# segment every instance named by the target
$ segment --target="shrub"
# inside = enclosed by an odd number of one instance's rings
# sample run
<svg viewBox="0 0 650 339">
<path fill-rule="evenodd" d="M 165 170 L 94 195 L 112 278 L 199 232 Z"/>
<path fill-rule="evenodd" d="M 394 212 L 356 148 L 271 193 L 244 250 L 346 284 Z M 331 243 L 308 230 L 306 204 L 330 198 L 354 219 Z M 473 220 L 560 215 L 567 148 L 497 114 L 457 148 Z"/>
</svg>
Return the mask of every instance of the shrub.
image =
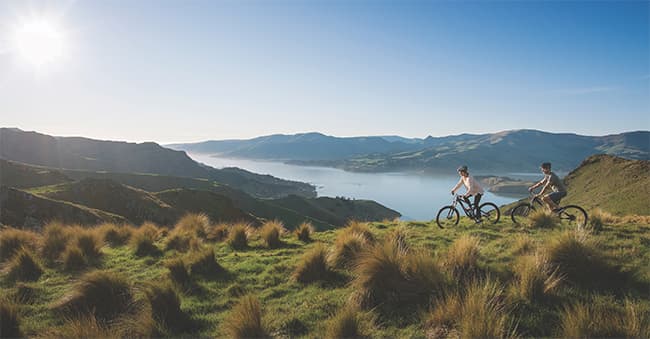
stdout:
<svg viewBox="0 0 650 339">
<path fill-rule="evenodd" d="M 129 284 L 125 277 L 117 273 L 108 271 L 92 271 L 82 276 L 70 295 L 63 298 L 55 307 L 57 310 L 65 315 L 77 317 L 94 314 L 98 321 L 105 322 L 109 321 L 126 314 L 131 313 L 134 300 L 132 292 Z"/>
<path fill-rule="evenodd" d="M 430 255 L 408 252 L 401 249 L 397 242 L 385 242 L 378 244 L 371 250 L 361 254 L 354 269 L 355 277 L 351 284 L 355 294 L 353 298 L 361 305 L 365 307 L 374 307 L 380 305 L 403 305 L 408 308 L 428 303 L 431 297 L 435 296 L 440 291 L 444 284 L 444 277 Z"/>
<path fill-rule="evenodd" d="M 368 332 L 366 326 L 364 325 L 361 313 L 356 309 L 352 307 L 344 307 L 331 318 L 328 322 L 325 333 L 325 338 L 369 338 Z"/>
<path fill-rule="evenodd" d="M 558 222 L 558 218 L 546 209 L 544 207 L 543 209 L 539 209 L 531 212 L 527 219 L 527 225 L 532 228 L 553 228 L 557 226 Z"/>
<path fill-rule="evenodd" d="M 188 286 L 190 282 L 190 278 L 189 273 L 182 259 L 171 259 L 164 263 L 165 267 L 169 270 L 169 275 L 172 281 L 182 286 Z"/>
<path fill-rule="evenodd" d="M 516 262 L 514 266 L 516 279 L 513 285 L 516 295 L 522 299 L 532 302 L 540 300 L 546 295 L 550 294 L 558 288 L 563 279 L 556 269 L 555 270 L 545 257 L 539 254 L 520 257 Z"/>
<path fill-rule="evenodd" d="M 74 246 L 68 246 L 66 250 L 63 254 L 63 261 L 64 269 L 69 271 L 73 271 L 78 270 L 83 268 L 87 265 L 87 261 L 84 255 L 78 247 Z"/>
<path fill-rule="evenodd" d="M 151 228 L 141 229 L 136 230 L 131 237 L 130 244 L 134 251 L 137 256 L 148 256 L 146 255 L 154 256 L 159 255 L 161 252 L 159 248 L 155 244 L 155 235 Z"/>
<path fill-rule="evenodd" d="M 21 321 L 18 310 L 18 306 L 12 302 L 8 301 L 3 298 L 0 298 L 0 335 L 4 338 L 14 338 L 23 337 L 22 331 L 20 329 L 20 325 Z"/>
<path fill-rule="evenodd" d="M 212 247 L 203 250 L 192 253 L 187 260 L 187 265 L 189 273 L 192 275 L 198 274 L 199 275 L 210 276 L 224 272 L 226 270 L 216 261 Z"/>
<path fill-rule="evenodd" d="M 206 240 L 211 241 L 221 242 L 222 241 L 228 237 L 228 225 L 224 224 L 218 224 L 220 225 L 212 226 L 210 227 L 206 235 Z"/>
<path fill-rule="evenodd" d="M 99 258 L 102 254 L 101 249 L 102 245 L 102 241 L 97 231 L 95 230 L 86 229 L 76 236 L 74 242 L 84 256 L 89 260 L 95 259 Z"/>
<path fill-rule="evenodd" d="M 244 249 L 248 247 L 248 236 L 247 234 L 248 230 L 248 226 L 243 224 L 237 224 L 232 226 L 229 232 L 227 242 L 230 247 L 235 250 L 240 250 Z"/>
<path fill-rule="evenodd" d="M 286 231 L 282 223 L 278 221 L 269 221 L 264 224 L 260 230 L 261 237 L 268 248 L 276 248 L 280 247 L 284 244 L 281 239 L 281 235 L 285 233 Z"/>
<path fill-rule="evenodd" d="M 3 262 L 10 258 L 23 247 L 33 250 L 37 247 L 39 238 L 37 234 L 33 232 L 11 228 L 5 228 L 0 231 L 0 262 Z"/>
<path fill-rule="evenodd" d="M 462 280 L 474 277 L 479 271 L 478 261 L 480 257 L 480 240 L 474 236 L 464 235 L 454 241 L 447 251 L 447 255 L 444 264 L 453 277 L 458 280 Z"/>
<path fill-rule="evenodd" d="M 311 235 L 314 231 L 314 229 L 311 223 L 307 222 L 302 222 L 294 231 L 294 232 L 298 239 L 299 240 L 303 242 L 310 242 L 311 240 Z"/>
<path fill-rule="evenodd" d="M 181 303 L 178 294 L 168 282 L 149 283 L 145 289 L 145 294 L 151 307 L 151 315 L 162 327 L 167 328 L 175 332 L 183 331 L 191 327 L 190 319 L 180 308 Z"/>
<path fill-rule="evenodd" d="M 607 305 L 599 304 L 591 305 L 579 303 L 566 307 L 560 316 L 561 322 L 561 335 L 565 337 L 578 338 L 595 337 L 599 337 L 603 338 L 608 337 L 648 338 L 650 335 L 650 321 L 647 310 L 644 312 L 640 310 L 639 306 L 627 299 L 624 309 L 611 304 Z"/>
<path fill-rule="evenodd" d="M 51 222 L 46 224 L 43 230 L 43 241 L 41 251 L 42 258 L 51 263 L 59 259 L 61 255 L 65 250 L 68 243 L 71 237 L 71 232 L 68 231 L 64 225 L 58 222 Z"/>
<path fill-rule="evenodd" d="M 309 283 L 321 280 L 327 280 L 331 277 L 332 273 L 327 264 L 327 253 L 325 248 L 321 244 L 317 244 L 312 249 L 304 254 L 293 273 L 293 280 L 303 283 Z"/>
<path fill-rule="evenodd" d="M 108 223 L 100 226 L 99 228 L 103 236 L 104 241 L 108 243 L 111 246 L 116 247 L 121 246 L 127 243 L 133 233 L 133 229 L 127 225 L 117 225 L 112 223 Z"/>
<path fill-rule="evenodd" d="M 206 214 L 202 213 L 188 213 L 177 222 L 174 228 L 175 231 L 185 233 L 192 234 L 201 238 L 206 238 L 207 232 L 211 225 L 210 219 Z"/>
<path fill-rule="evenodd" d="M 17 251 L 7 265 L 6 270 L 7 278 L 11 281 L 37 281 L 43 272 L 43 270 L 32 252 L 27 248 L 24 247 Z"/>
<path fill-rule="evenodd" d="M 270 334 L 263 324 L 261 305 L 256 297 L 249 295 L 241 298 L 237 304 L 233 308 L 230 314 L 224 324 L 224 331 L 229 338 L 270 338 Z"/>
<path fill-rule="evenodd" d="M 338 235 L 329 254 L 329 261 L 333 266 L 341 268 L 351 268 L 355 265 L 356 261 L 361 253 L 371 246 L 363 235 L 358 233 L 346 232 L 343 229 Z"/>
<path fill-rule="evenodd" d="M 355 233 L 359 234 L 365 238 L 367 242 L 371 244 L 375 242 L 375 238 L 373 233 L 369 230 L 368 223 L 366 223 L 355 221 L 351 221 L 347 223 L 347 227 L 343 229 L 343 232 Z"/>
</svg>

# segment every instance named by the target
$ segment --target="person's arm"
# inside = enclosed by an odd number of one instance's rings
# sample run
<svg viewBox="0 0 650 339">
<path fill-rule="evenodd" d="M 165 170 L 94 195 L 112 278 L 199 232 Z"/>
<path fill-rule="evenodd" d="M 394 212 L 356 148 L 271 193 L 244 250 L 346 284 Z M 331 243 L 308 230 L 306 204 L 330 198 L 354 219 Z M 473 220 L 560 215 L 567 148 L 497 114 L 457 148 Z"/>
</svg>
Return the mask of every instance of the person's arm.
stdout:
<svg viewBox="0 0 650 339">
<path fill-rule="evenodd" d="M 452 188 L 451 193 L 453 195 L 454 195 L 456 190 L 460 188 L 460 186 L 463 184 L 462 177 L 457 184 Z"/>
<path fill-rule="evenodd" d="M 531 192 L 536 188 L 542 185 L 546 182 L 547 184 L 548 180 L 548 177 L 545 176 L 544 178 L 535 184 L 529 187 L 529 191 Z M 543 193 L 543 190 L 542 191 Z"/>
</svg>

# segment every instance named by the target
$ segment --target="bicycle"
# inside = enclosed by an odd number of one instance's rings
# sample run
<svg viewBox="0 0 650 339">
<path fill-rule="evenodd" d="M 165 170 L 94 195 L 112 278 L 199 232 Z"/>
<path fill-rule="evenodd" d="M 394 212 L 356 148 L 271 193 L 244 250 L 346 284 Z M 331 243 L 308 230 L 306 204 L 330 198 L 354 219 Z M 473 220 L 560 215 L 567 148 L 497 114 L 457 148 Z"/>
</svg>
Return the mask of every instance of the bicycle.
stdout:
<svg viewBox="0 0 650 339">
<path fill-rule="evenodd" d="M 470 202 L 468 205 L 464 200 L 462 195 L 455 195 L 451 205 L 444 206 L 439 211 L 436 217 L 436 224 L 442 229 L 452 227 L 457 225 L 461 215 L 456 207 L 459 203 L 467 216 L 477 222 L 481 222 L 481 219 L 485 220 L 489 223 L 496 224 L 500 218 L 500 211 L 497 205 L 488 201 L 479 206 L 480 218 L 477 218 L 474 213 L 475 205 Z"/>
<path fill-rule="evenodd" d="M 559 219 L 561 225 L 573 227 L 585 227 L 587 223 L 588 217 L 586 212 L 582 207 L 575 205 L 569 205 L 565 206 L 561 206 L 553 212 Z M 539 197 L 531 192 L 530 201 L 522 203 L 513 208 L 511 212 L 511 219 L 516 224 L 521 224 L 528 216 L 533 211 L 535 211 L 535 203 L 545 209 L 545 205 Z"/>
</svg>

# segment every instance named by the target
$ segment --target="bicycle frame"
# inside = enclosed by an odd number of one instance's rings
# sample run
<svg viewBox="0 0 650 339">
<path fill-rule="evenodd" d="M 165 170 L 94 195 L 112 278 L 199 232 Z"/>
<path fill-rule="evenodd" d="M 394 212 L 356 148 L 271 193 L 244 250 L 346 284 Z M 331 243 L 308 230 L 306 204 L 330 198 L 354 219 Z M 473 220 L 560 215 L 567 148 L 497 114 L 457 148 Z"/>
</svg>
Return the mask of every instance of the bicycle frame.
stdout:
<svg viewBox="0 0 650 339">
<path fill-rule="evenodd" d="M 457 194 L 454 198 L 451 205 L 452 207 L 456 208 L 457 204 L 460 204 L 466 216 L 473 218 L 475 217 L 473 211 L 475 207 L 470 201 L 468 205 L 466 205 L 467 203 L 464 199 L 462 195 Z"/>
</svg>

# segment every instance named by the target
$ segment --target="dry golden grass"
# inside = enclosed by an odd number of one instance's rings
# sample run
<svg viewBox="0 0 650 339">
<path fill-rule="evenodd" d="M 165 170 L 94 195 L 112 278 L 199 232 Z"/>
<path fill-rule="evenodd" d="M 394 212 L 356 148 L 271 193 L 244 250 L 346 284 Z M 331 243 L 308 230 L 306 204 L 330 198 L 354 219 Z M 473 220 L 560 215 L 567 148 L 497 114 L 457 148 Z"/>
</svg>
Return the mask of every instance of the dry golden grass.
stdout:
<svg viewBox="0 0 650 339">
<path fill-rule="evenodd" d="M 99 226 L 98 228 L 103 240 L 111 246 L 114 247 L 122 246 L 128 242 L 134 230 L 131 226 L 123 224 L 119 225 L 112 223 L 106 223 Z"/>
<path fill-rule="evenodd" d="M 240 250 L 244 249 L 248 247 L 248 238 L 249 226 L 245 224 L 235 224 L 230 228 L 227 240 L 226 241 L 231 248 L 235 250 Z"/>
<path fill-rule="evenodd" d="M 543 228 L 555 228 L 558 224 L 558 220 L 556 216 L 545 208 L 543 208 L 531 212 L 528 216 L 526 225 L 531 228 L 536 228 L 534 229 Z"/>
<path fill-rule="evenodd" d="M 97 320 L 93 315 L 85 315 L 80 317 L 68 319 L 64 324 L 48 330 L 44 333 L 43 338 L 97 338 L 116 339 L 122 337 L 121 333 Z"/>
<path fill-rule="evenodd" d="M 337 312 L 333 317 L 329 319 L 326 328 L 324 337 L 333 339 L 344 338 L 370 338 L 368 327 L 373 326 L 369 324 L 368 316 L 354 307 L 346 306 Z"/>
<path fill-rule="evenodd" d="M 74 271 L 79 270 L 86 267 L 88 263 L 85 256 L 77 246 L 68 246 L 64 252 L 62 256 L 62 260 L 65 271 Z"/>
<path fill-rule="evenodd" d="M 22 248 L 27 248 L 33 251 L 37 248 L 40 238 L 38 234 L 34 232 L 17 229 L 11 227 L 0 230 L 0 263 L 9 259 Z"/>
<path fill-rule="evenodd" d="M 178 294 L 170 282 L 165 281 L 146 284 L 144 291 L 151 308 L 151 315 L 160 327 L 170 330 L 175 333 L 181 332 L 191 328 L 192 323 L 188 315 L 181 310 L 181 301 Z"/>
<path fill-rule="evenodd" d="M 453 277 L 457 280 L 463 280 L 476 277 L 476 275 L 480 270 L 478 263 L 480 256 L 480 241 L 478 238 L 465 234 L 464 234 L 453 242 L 448 249 L 444 262 L 444 266 Z"/>
<path fill-rule="evenodd" d="M 331 277 L 332 273 L 327 263 L 327 251 L 322 244 L 316 244 L 313 248 L 304 254 L 295 269 L 292 276 L 294 280 L 303 283 L 309 283 L 321 280 L 327 280 Z"/>
<path fill-rule="evenodd" d="M 298 226 L 294 231 L 294 234 L 297 236 L 298 240 L 299 240 L 306 243 L 311 241 L 311 236 L 315 231 L 315 230 L 312 224 L 308 222 L 304 222 Z"/>
<path fill-rule="evenodd" d="M 367 242 L 371 244 L 375 242 L 375 237 L 368 225 L 368 223 L 356 221 L 349 221 L 346 227 L 341 230 L 341 232 L 350 233 L 355 233 L 361 235 Z"/>
<path fill-rule="evenodd" d="M 70 230 L 72 228 L 65 226 L 59 222 L 50 222 L 44 226 L 43 231 L 42 244 L 40 252 L 43 259 L 49 263 L 53 263 L 59 259 L 61 255 L 65 250 L 73 234 Z"/>
<path fill-rule="evenodd" d="M 280 237 L 287 232 L 283 224 L 279 221 L 266 221 L 263 225 L 259 231 L 262 239 L 265 244 L 268 248 L 278 248 L 284 244 Z"/>
<path fill-rule="evenodd" d="M 158 236 L 159 232 L 160 231 L 151 224 L 145 224 L 133 232 L 130 241 L 130 245 L 134 251 L 137 256 L 145 256 L 150 255 L 152 256 L 159 255 L 162 251 L 154 244 Z"/>
<path fill-rule="evenodd" d="M 332 266 L 340 268 L 352 268 L 355 264 L 357 259 L 361 253 L 371 247 L 373 247 L 368 242 L 364 236 L 358 233 L 348 232 L 344 229 L 339 232 L 333 246 L 329 252 L 328 259 L 329 262 Z"/>
<path fill-rule="evenodd" d="M 37 281 L 43 273 L 43 270 L 36 257 L 29 248 L 23 247 L 17 251 L 7 264 L 4 270 L 5 275 L 9 281 Z"/>
<path fill-rule="evenodd" d="M 191 281 L 189 273 L 185 264 L 183 260 L 178 258 L 174 258 L 164 262 L 164 266 L 168 269 L 170 279 L 175 283 L 183 287 L 187 287 Z"/>
<path fill-rule="evenodd" d="M 515 255 L 530 254 L 536 247 L 534 240 L 530 236 L 526 235 L 516 235 L 512 247 L 512 253 Z"/>
<path fill-rule="evenodd" d="M 240 298 L 239 302 L 234 306 L 229 316 L 223 323 L 223 330 L 229 338 L 271 338 L 269 332 L 263 323 L 261 306 L 257 298 L 251 295 L 247 295 Z"/>
<path fill-rule="evenodd" d="M 21 319 L 19 315 L 19 311 L 18 306 L 14 303 L 4 298 L 0 298 L 0 336 L 4 338 L 20 338 L 24 336 L 21 330 Z"/>
<path fill-rule="evenodd" d="M 186 260 L 186 266 L 188 270 L 191 275 L 197 275 L 212 276 L 220 274 L 225 272 L 226 270 L 217 262 L 212 248 L 204 249 L 191 253 Z"/>
<path fill-rule="evenodd" d="M 627 300 L 622 310 L 612 305 L 590 305 L 582 303 L 577 303 L 571 306 L 566 307 L 560 316 L 561 322 L 561 336 L 574 338 L 599 337 L 603 338 L 612 337 L 621 338 L 625 337 L 630 338 L 646 338 L 650 337 L 650 318 L 647 308 L 643 309 L 637 304 L 629 300 Z"/>
<path fill-rule="evenodd" d="M 407 240 L 409 232 L 408 228 L 405 225 L 401 224 L 389 232 L 386 236 L 386 241 L 393 242 L 402 250 L 406 250 L 406 251 L 410 250 Z"/>
<path fill-rule="evenodd" d="M 79 248 L 79 249 L 87 259 L 96 259 L 102 256 L 101 248 L 103 245 L 103 241 L 100 234 L 97 229 L 83 229 L 75 235 L 73 241 L 73 245 Z"/>
<path fill-rule="evenodd" d="M 228 237 L 228 232 L 229 226 L 226 224 L 219 224 L 217 225 L 211 226 L 208 230 L 206 236 L 206 240 L 210 241 L 219 242 L 223 241 L 224 240 Z"/>
<path fill-rule="evenodd" d="M 538 253 L 534 255 L 528 255 L 519 257 L 516 261 L 514 267 L 515 280 L 512 286 L 514 292 L 516 296 L 524 300 L 531 302 L 542 300 L 546 296 L 555 292 L 561 284 L 563 277 L 558 273 L 558 269 L 553 267 L 544 256 Z"/>
<path fill-rule="evenodd" d="M 202 213 L 188 213 L 179 220 L 174 227 L 174 230 L 180 233 L 187 233 L 192 234 L 200 238 L 205 239 L 208 231 L 211 227 L 211 222 L 209 218 L 206 214 Z"/>
</svg>

